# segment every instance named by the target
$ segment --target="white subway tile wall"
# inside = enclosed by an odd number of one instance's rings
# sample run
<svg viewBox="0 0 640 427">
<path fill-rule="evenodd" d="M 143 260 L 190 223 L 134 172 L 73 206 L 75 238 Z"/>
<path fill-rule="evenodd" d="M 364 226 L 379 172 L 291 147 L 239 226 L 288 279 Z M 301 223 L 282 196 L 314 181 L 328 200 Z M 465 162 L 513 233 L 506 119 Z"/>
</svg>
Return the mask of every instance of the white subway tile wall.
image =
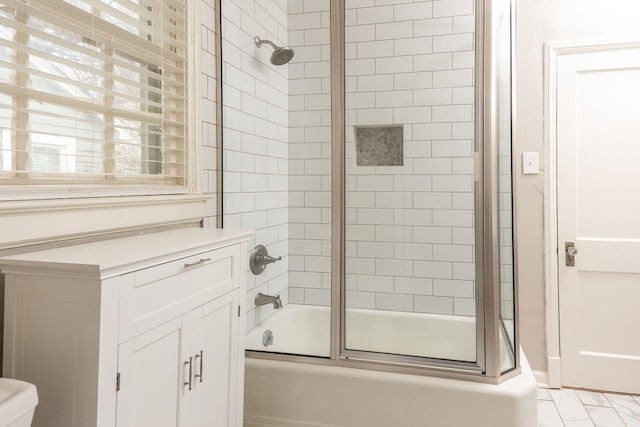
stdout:
<svg viewBox="0 0 640 427">
<path fill-rule="evenodd" d="M 289 225 L 289 303 L 329 306 L 331 301 L 331 86 L 330 65 L 330 0 L 289 0 L 289 44 L 295 51 L 295 55 L 289 66 L 289 188 L 290 192 Z"/>
<path fill-rule="evenodd" d="M 346 0 L 346 84 L 347 190 L 346 199 L 347 221 L 347 306 L 363 308 L 471 316 L 475 314 L 474 289 L 474 163 L 473 159 L 474 119 L 474 1 L 467 0 L 407 1 Z M 404 125 L 404 164 L 400 166 L 356 166 L 354 125 Z"/>
<path fill-rule="evenodd" d="M 254 229 L 256 233 L 250 249 L 256 244 L 264 244 L 273 256 L 283 256 L 282 261 L 272 264 L 260 275 L 248 274 L 246 309 L 248 331 L 275 312 L 271 305 L 255 307 L 254 298 L 258 292 L 280 296 L 284 304 L 288 303 L 289 227 L 289 138 L 289 66 L 273 66 L 269 60 L 272 50 L 270 46 L 256 47 L 254 37 L 271 40 L 278 46 L 287 45 L 289 36 L 287 5 L 286 0 L 222 0 L 223 104 L 224 174 L 223 179 L 224 227 Z M 296 51 L 296 55 L 310 59 L 314 56 L 311 52 Z M 293 218 L 301 213 L 292 211 Z M 210 76 L 213 85 L 216 75 Z"/>
<path fill-rule="evenodd" d="M 201 121 L 201 137 L 202 145 L 201 152 L 197 153 L 201 161 L 201 175 L 202 189 L 204 193 L 214 195 L 217 199 L 217 183 L 216 122 L 216 111 L 219 102 L 216 91 L 217 78 L 216 71 L 216 59 L 218 54 L 216 51 L 215 0 L 200 0 L 199 4 L 201 53 L 200 63 L 201 95 L 199 102 Z M 216 202 L 215 198 L 207 203 L 204 221 L 204 227 L 211 228 L 216 228 Z"/>
<path fill-rule="evenodd" d="M 347 176 L 347 305 L 352 307 L 464 315 L 474 315 L 473 151 L 474 13 L 472 0 L 411 1 L 407 0 L 346 0 Z M 224 104 L 224 184 L 225 226 L 256 229 L 256 242 L 265 244 L 273 255 L 283 255 L 283 262 L 269 267 L 262 276 L 249 276 L 247 328 L 272 314 L 271 307 L 254 308 L 253 298 L 257 292 L 280 293 L 284 303 L 326 305 L 330 304 L 331 206 L 331 101 L 329 0 L 223 0 Z M 404 164 L 400 166 L 356 166 L 353 125 L 404 125 Z M 208 159 L 203 173 L 206 191 L 215 192 L 215 115 L 211 114 L 203 126 L 203 157 Z M 296 56 L 288 65 L 276 67 L 269 64 L 270 47 L 256 48 L 252 41 L 256 35 L 293 48 Z M 205 111 L 215 111 L 215 67 L 203 69 L 203 81 L 207 83 L 202 99 L 211 103 Z M 214 34 L 213 22 L 203 26 L 203 64 L 212 62 Z M 205 221 L 212 226 L 213 215 Z"/>
</svg>

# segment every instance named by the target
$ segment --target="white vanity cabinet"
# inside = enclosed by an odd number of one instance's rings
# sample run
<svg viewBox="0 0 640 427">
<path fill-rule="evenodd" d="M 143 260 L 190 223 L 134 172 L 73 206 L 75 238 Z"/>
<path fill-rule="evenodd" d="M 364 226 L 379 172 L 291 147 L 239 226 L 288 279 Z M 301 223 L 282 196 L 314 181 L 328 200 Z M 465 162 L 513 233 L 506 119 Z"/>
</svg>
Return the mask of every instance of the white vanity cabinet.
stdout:
<svg viewBox="0 0 640 427">
<path fill-rule="evenodd" d="M 162 427 L 239 426 L 235 414 L 230 411 L 237 401 L 229 405 L 239 391 L 238 376 L 238 348 L 237 344 L 238 326 L 238 292 L 234 291 L 216 299 L 186 314 L 143 333 L 120 345 L 118 357 L 121 388 L 117 395 L 117 427 L 155 426 Z M 126 378 L 127 387 L 123 382 Z"/>
<path fill-rule="evenodd" d="M 32 425 L 36 427 L 237 427 L 242 426 L 244 349 L 242 336 L 244 316 L 240 301 L 245 292 L 247 244 L 251 232 L 188 228 L 39 251 L 0 259 L 0 269 L 5 275 L 5 302 L 3 376 L 26 380 L 36 385 L 40 399 Z"/>
</svg>

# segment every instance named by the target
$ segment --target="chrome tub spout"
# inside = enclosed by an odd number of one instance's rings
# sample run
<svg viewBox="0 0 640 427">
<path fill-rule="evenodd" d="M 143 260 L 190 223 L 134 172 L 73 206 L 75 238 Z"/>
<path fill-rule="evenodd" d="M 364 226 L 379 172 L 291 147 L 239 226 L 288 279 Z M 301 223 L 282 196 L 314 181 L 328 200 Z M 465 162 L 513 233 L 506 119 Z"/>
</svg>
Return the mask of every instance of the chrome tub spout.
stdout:
<svg viewBox="0 0 640 427">
<path fill-rule="evenodd" d="M 274 309 L 278 309 L 282 307 L 282 303 L 279 295 L 275 296 L 266 295 L 262 293 L 258 293 L 255 298 L 255 306 L 261 306 L 269 304 L 273 304 Z"/>
</svg>

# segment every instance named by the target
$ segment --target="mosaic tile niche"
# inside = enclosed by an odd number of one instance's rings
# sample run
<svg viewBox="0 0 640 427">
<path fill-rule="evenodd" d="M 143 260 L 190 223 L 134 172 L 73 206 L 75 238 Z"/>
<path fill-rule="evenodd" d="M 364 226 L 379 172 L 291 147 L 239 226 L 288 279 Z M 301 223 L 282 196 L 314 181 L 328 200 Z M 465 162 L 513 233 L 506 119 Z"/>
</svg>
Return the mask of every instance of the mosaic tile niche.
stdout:
<svg viewBox="0 0 640 427">
<path fill-rule="evenodd" d="M 403 166 L 403 126 L 395 126 L 377 126 L 355 127 L 357 166 Z"/>
</svg>

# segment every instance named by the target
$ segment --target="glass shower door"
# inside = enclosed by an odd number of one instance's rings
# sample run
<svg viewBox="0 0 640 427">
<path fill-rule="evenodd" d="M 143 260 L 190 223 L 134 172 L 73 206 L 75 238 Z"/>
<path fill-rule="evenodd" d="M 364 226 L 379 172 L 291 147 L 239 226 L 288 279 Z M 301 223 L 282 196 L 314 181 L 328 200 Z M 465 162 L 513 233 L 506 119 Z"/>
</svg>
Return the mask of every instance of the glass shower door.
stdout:
<svg viewBox="0 0 640 427">
<path fill-rule="evenodd" d="M 255 0 L 221 0 L 223 156 L 223 227 L 255 229 L 255 237 L 249 246 L 264 245 L 271 256 L 282 259 L 268 265 L 259 273 L 248 272 L 246 306 L 247 349 L 263 352 L 325 357 L 330 356 L 331 304 L 331 231 L 332 227 L 331 170 L 331 145 L 330 0 L 279 2 L 262 2 Z"/>
<path fill-rule="evenodd" d="M 385 362 L 391 370 L 425 366 L 496 377 L 517 365 L 512 231 L 510 71 L 510 1 L 392 1 L 327 0 L 276 2 L 221 0 L 223 167 L 223 226 L 257 230 L 250 248 L 262 244 L 277 261 L 258 274 L 248 273 L 246 308 L 247 348 L 263 358 L 286 359 L 288 355 L 328 358 L 324 362 L 349 366 Z M 487 4 L 492 15 L 483 16 Z M 476 22 L 491 29 L 476 28 Z"/>
<path fill-rule="evenodd" d="M 516 331 L 515 323 L 514 266 L 514 252 L 512 174 L 512 93 L 511 89 L 512 57 L 511 35 L 513 19 L 510 0 L 494 0 L 492 6 L 492 15 L 494 34 L 492 50 L 496 75 L 496 100 L 498 104 L 496 115 L 497 160 L 498 232 L 498 247 L 500 314 L 501 339 L 500 344 L 500 370 L 504 373 L 516 367 L 515 337 Z"/>
<path fill-rule="evenodd" d="M 447 7 L 448 2 L 416 1 L 408 3 L 370 7 L 347 1 L 345 15 L 346 153 L 345 157 L 346 215 L 345 347 L 347 351 L 360 351 L 470 362 L 476 362 L 476 246 L 474 180 L 475 18 L 473 2 L 465 2 L 455 9 Z"/>
</svg>

